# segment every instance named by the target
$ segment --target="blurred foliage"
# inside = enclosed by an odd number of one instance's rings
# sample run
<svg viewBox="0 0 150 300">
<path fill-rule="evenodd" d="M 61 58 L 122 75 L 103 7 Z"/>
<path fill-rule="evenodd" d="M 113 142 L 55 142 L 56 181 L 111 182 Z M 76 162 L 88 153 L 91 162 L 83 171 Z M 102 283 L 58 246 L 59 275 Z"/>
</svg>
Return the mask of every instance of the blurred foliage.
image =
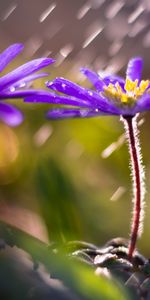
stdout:
<svg viewBox="0 0 150 300">
<path fill-rule="evenodd" d="M 41 202 L 41 209 L 42 215 L 46 223 L 49 233 L 50 239 L 55 241 L 55 240 L 63 242 L 68 238 L 69 240 L 75 238 L 75 235 L 78 239 L 81 235 L 80 233 L 82 226 L 81 218 L 83 218 L 79 214 L 79 210 L 77 204 L 77 196 L 72 183 L 69 178 L 67 174 L 64 174 L 53 160 L 48 159 L 44 160 L 44 158 L 39 164 L 37 172 L 37 181 L 36 179 L 37 191 L 40 193 L 42 201 Z"/>
<path fill-rule="evenodd" d="M 37 280 L 36 276 L 38 273 L 39 264 L 42 263 L 45 267 L 45 272 L 50 273 L 51 277 L 59 279 L 65 286 L 61 293 L 65 296 L 57 294 L 61 286 L 58 282 L 56 287 L 51 284 L 48 289 L 56 288 L 53 292 L 53 299 L 66 299 L 107 300 L 123 300 L 127 299 L 127 294 L 123 288 L 113 279 L 109 280 L 102 276 L 98 277 L 94 275 L 92 270 L 87 266 L 76 261 L 70 260 L 66 258 L 61 253 L 55 253 L 43 243 L 24 233 L 19 230 L 1 223 L 0 230 L 0 234 L 2 239 L 0 247 L 1 251 L 0 261 L 2 265 L 2 268 L 0 272 L 1 292 L 5 299 L 21 299 L 40 299 L 38 292 L 41 292 L 42 299 L 49 299 L 50 294 L 48 295 L 44 294 L 44 290 L 46 283 L 44 287 L 44 281 L 37 284 L 36 280 Z M 22 254 L 16 253 L 18 256 L 17 265 L 18 263 L 18 268 L 12 266 L 15 262 L 15 257 L 11 251 L 8 252 L 8 245 L 12 247 L 16 246 L 26 251 L 30 254 L 34 264 L 36 261 L 36 273 L 30 271 L 31 280 L 27 271 L 24 280 L 19 271 L 22 262 L 22 269 L 29 267 L 29 265 L 24 265 L 20 258 L 25 259 Z M 66 285 L 72 292 L 72 297 L 68 299 L 68 293 L 65 287 Z M 21 284 L 22 288 L 17 289 L 16 283 Z M 15 268 L 15 277 L 11 276 Z M 5 285 L 7 277 L 8 291 Z M 31 270 L 34 266 L 30 266 Z"/>
</svg>

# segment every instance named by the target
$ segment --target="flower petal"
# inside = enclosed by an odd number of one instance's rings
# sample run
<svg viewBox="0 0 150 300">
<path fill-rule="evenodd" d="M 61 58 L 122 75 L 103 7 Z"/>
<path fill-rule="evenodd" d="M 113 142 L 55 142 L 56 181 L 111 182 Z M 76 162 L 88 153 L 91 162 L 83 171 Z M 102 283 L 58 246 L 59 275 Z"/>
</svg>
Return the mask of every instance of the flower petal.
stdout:
<svg viewBox="0 0 150 300">
<path fill-rule="evenodd" d="M 74 96 L 78 98 L 91 101 L 97 105 L 100 101 L 104 101 L 104 99 L 101 99 L 100 95 L 96 92 L 90 89 L 84 88 L 77 84 L 63 78 L 56 78 L 56 79 L 47 83 L 47 87 L 48 87 L 53 90 L 56 91 L 69 95 Z"/>
<path fill-rule="evenodd" d="M 21 112 L 13 106 L 12 105 L 0 102 L 0 119 L 8 125 L 13 127 L 17 126 L 22 123 L 23 120 L 23 116 Z"/>
<path fill-rule="evenodd" d="M 108 75 L 103 78 L 103 79 L 105 83 L 106 87 L 107 86 L 111 83 L 115 85 L 117 82 L 118 82 L 120 86 L 124 89 L 125 81 L 123 78 L 115 75 Z"/>
<path fill-rule="evenodd" d="M 77 98 L 83 99 L 83 100 L 87 101 L 88 105 L 87 107 L 93 107 L 98 108 L 101 110 L 107 111 L 108 109 L 112 111 L 116 110 L 116 109 L 115 105 L 102 96 L 98 93 L 92 90 L 85 88 L 82 87 L 70 81 L 63 78 L 56 78 L 54 81 L 50 82 L 47 83 L 47 86 L 56 91 L 62 92 L 65 94 L 69 95 L 74 96 Z"/>
<path fill-rule="evenodd" d="M 142 112 L 147 111 L 145 110 L 150 110 L 150 94 L 148 95 L 149 94 L 145 95 L 140 98 L 139 99 L 136 103 L 135 108 L 135 113 Z"/>
<path fill-rule="evenodd" d="M 15 89 L 24 87 L 28 84 L 26 83 L 32 82 L 32 81 L 40 78 L 45 77 L 49 75 L 48 73 L 39 73 L 37 74 L 33 74 L 26 77 L 21 80 L 17 81 L 15 84 L 10 87 L 10 90 L 14 88 Z"/>
<path fill-rule="evenodd" d="M 6 90 L 6 91 L 0 93 L 0 100 L 8 99 L 21 98 L 29 97 L 33 96 L 35 97 L 39 95 L 40 96 L 42 95 L 44 91 L 42 90 L 38 90 L 31 89 L 27 90 L 23 90 L 9 91 Z"/>
<path fill-rule="evenodd" d="M 38 91 L 38 93 L 34 95 L 30 96 L 30 95 L 25 98 L 25 102 L 43 103 L 56 104 L 69 105 L 73 106 L 84 107 L 88 108 L 93 107 L 89 100 L 85 100 L 79 99 L 73 96 L 68 97 L 66 96 L 61 96 L 54 93 L 46 92 L 48 91 L 40 90 L 42 91 Z"/>
<path fill-rule="evenodd" d="M 2 90 L 6 89 L 11 86 L 18 81 L 21 80 L 26 77 L 43 68 L 54 62 L 54 60 L 50 58 L 39 58 L 41 59 L 36 59 L 29 62 L 21 66 L 4 76 L 0 78 L 0 89 Z"/>
<path fill-rule="evenodd" d="M 109 114 L 101 112 L 97 112 L 93 110 L 79 109 L 70 109 L 56 108 L 58 109 L 53 109 L 48 111 L 47 114 L 47 118 L 50 119 L 58 119 L 75 118 L 82 118 L 91 117 L 104 116 L 109 115 Z"/>
<path fill-rule="evenodd" d="M 22 44 L 14 44 L 12 45 L 5 50 L 0 55 L 0 72 L 3 71 L 4 68 L 19 54 L 22 50 L 24 48 Z"/>
<path fill-rule="evenodd" d="M 25 98 L 25 102 L 45 103 L 54 104 L 58 104 L 72 106 L 84 107 L 86 108 L 97 109 L 106 113 L 113 114 L 120 114 L 120 112 L 119 108 L 114 105 L 110 102 L 109 101 L 105 101 L 105 98 L 103 98 L 99 95 L 97 96 L 98 98 L 97 102 L 94 102 L 94 97 L 92 98 L 91 96 L 91 101 L 87 99 L 87 100 L 80 99 L 73 96 L 68 96 L 70 97 L 64 96 L 63 96 L 53 93 L 48 92 L 43 90 L 44 91 L 39 92 L 36 94 L 30 97 L 30 96 Z"/>
<path fill-rule="evenodd" d="M 140 57 L 135 57 L 137 58 L 132 58 L 129 62 L 127 67 L 126 76 L 126 77 L 132 81 L 135 81 L 137 78 L 140 82 L 141 78 L 143 65 L 143 59 Z"/>
<path fill-rule="evenodd" d="M 94 86 L 95 87 L 97 91 L 103 91 L 103 86 L 104 88 L 105 84 L 102 78 L 99 77 L 98 74 L 86 68 L 81 68 L 80 70 L 89 80 Z"/>
<path fill-rule="evenodd" d="M 51 89 L 65 94 L 68 95 L 74 96 L 81 99 L 81 98 L 87 100 L 87 99 L 91 100 L 91 96 L 89 95 L 93 95 L 93 91 L 91 90 L 86 89 L 82 87 L 77 84 L 63 78 L 57 78 L 54 80 L 46 83 L 47 87 Z"/>
</svg>

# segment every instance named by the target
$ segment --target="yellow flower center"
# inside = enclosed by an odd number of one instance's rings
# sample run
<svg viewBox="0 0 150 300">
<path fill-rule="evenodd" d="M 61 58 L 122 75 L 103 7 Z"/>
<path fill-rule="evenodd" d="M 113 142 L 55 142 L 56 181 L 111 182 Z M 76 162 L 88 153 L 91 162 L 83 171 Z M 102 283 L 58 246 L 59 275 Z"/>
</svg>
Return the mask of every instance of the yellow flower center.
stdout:
<svg viewBox="0 0 150 300">
<path fill-rule="evenodd" d="M 138 80 L 132 81 L 131 80 L 127 78 L 125 83 L 124 90 L 122 88 L 118 82 L 114 84 L 110 83 L 109 85 L 104 88 L 104 96 L 109 98 L 115 101 L 120 102 L 123 104 L 131 104 L 131 105 L 135 103 L 135 101 L 145 93 L 150 93 L 150 89 L 147 89 L 149 85 L 150 81 L 150 80 L 142 80 L 138 86 Z"/>
</svg>

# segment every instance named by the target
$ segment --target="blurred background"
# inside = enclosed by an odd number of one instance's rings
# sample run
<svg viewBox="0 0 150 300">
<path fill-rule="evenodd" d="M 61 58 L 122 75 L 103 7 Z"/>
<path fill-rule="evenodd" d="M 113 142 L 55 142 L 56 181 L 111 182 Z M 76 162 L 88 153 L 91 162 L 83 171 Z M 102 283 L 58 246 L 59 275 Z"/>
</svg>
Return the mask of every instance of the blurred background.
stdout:
<svg viewBox="0 0 150 300">
<path fill-rule="evenodd" d="M 55 121 L 47 121 L 44 115 L 49 105 L 25 104 L 21 99 L 13 102 L 24 111 L 25 117 L 24 123 L 13 130 L 0 122 L 0 219 L 44 241 L 51 241 L 63 242 L 76 239 L 102 245 L 110 239 L 118 236 L 129 237 L 132 208 L 132 191 L 127 148 L 124 135 L 123 125 L 117 117 L 103 117 L 90 119 Z M 86 86 L 92 87 L 80 72 L 80 67 L 86 66 L 98 72 L 102 71 L 124 75 L 126 65 L 130 57 L 139 55 L 144 58 L 144 65 L 143 78 L 149 78 L 150 18 L 150 1 L 144 0 L 111 1 L 107 0 L 54 0 L 27 0 L 0 0 L 0 52 L 13 43 L 20 42 L 25 46 L 23 53 L 5 70 L 10 70 L 30 59 L 45 56 L 56 58 L 55 65 L 48 67 L 49 80 L 58 76 L 62 76 Z M 143 237 L 138 243 L 139 250 L 146 256 L 150 256 L 149 240 L 150 214 L 150 156 L 149 132 L 150 124 L 150 116 L 147 112 L 139 117 L 139 123 L 141 143 L 146 175 L 146 204 Z M 39 80 L 33 85 L 38 88 L 44 87 L 44 80 Z"/>
</svg>

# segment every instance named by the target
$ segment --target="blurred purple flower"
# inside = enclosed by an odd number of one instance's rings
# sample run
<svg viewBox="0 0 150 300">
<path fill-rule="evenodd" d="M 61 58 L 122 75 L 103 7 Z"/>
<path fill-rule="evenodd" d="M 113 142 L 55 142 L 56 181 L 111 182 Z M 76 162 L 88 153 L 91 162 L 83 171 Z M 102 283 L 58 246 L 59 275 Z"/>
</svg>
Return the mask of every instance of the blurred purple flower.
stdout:
<svg viewBox="0 0 150 300">
<path fill-rule="evenodd" d="M 150 80 L 141 80 L 141 76 L 143 64 L 142 58 L 138 57 L 130 60 L 127 67 L 126 75 L 126 79 L 112 75 L 102 78 L 94 72 L 86 68 L 82 68 L 81 71 L 92 83 L 95 87 L 96 91 L 83 87 L 63 78 L 59 78 L 47 83 L 47 87 L 55 91 L 63 93 L 64 95 L 57 94 L 53 92 L 44 91 L 36 97 L 36 95 L 26 98 L 25 101 L 32 102 L 42 102 L 70 106 L 67 108 L 60 108 L 49 110 L 46 117 L 53 119 L 81 117 L 92 117 L 104 115 L 112 115 L 133 116 L 140 112 L 150 109 Z M 73 108 L 69 107 L 73 105 Z"/>
<path fill-rule="evenodd" d="M 24 98 L 32 95 L 36 95 L 41 91 L 30 89 L 23 90 L 27 83 L 40 77 L 49 75 L 45 73 L 38 74 L 34 74 L 34 73 L 50 64 L 54 62 L 54 60 L 50 58 L 39 58 L 41 59 L 36 59 L 26 63 L 17 68 L 5 75 L 0 78 L 0 120 L 11 126 L 16 126 L 20 124 L 23 120 L 23 116 L 21 112 L 13 106 L 7 103 L 4 103 L 3 99 Z M 0 54 L 0 72 L 2 72 L 7 65 L 21 52 L 23 48 L 23 44 L 13 44 Z"/>
</svg>

